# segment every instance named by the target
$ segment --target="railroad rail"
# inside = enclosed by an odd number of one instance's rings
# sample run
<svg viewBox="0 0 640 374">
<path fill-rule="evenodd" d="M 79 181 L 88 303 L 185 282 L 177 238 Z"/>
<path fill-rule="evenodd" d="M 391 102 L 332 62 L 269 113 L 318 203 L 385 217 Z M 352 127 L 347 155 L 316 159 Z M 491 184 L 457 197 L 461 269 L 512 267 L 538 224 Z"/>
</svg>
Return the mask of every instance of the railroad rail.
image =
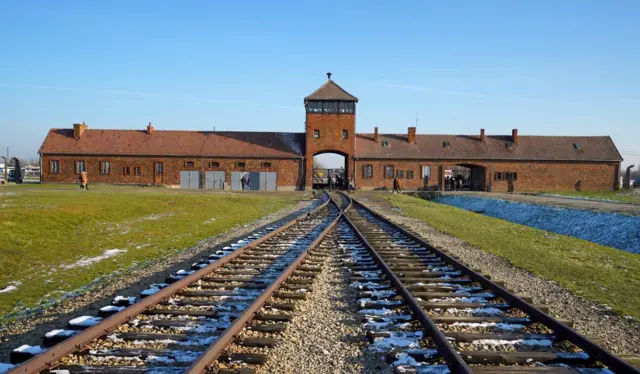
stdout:
<svg viewBox="0 0 640 374">
<path fill-rule="evenodd" d="M 361 291 L 361 312 L 365 317 L 370 339 L 396 348 L 389 357 L 397 373 L 528 373 L 533 372 L 556 373 L 640 373 L 630 365 L 569 327 L 570 322 L 557 320 L 546 313 L 543 307 L 533 305 L 528 298 L 517 296 L 489 277 L 471 269 L 451 256 L 431 246 L 409 230 L 392 222 L 355 200 L 342 193 L 341 198 L 351 200 L 345 207 L 344 219 L 355 236 L 351 244 L 345 247 L 344 256 L 345 262 L 352 273 L 351 282 Z M 416 320 L 420 328 L 416 330 Z"/>
<path fill-rule="evenodd" d="M 64 329 L 54 330 L 45 335 L 43 345 L 50 347 L 12 369 L 9 373 L 35 373 L 43 371 L 71 373 L 200 373 L 212 370 L 222 373 L 250 373 L 254 370 L 227 363 L 260 360 L 260 355 L 235 355 L 224 351 L 231 344 L 262 347 L 272 345 L 268 339 L 235 338 L 251 322 L 253 331 L 275 332 L 283 330 L 281 322 L 291 319 L 283 311 L 292 310 L 292 304 L 284 302 L 268 302 L 272 296 L 282 300 L 298 298 L 317 270 L 303 266 L 309 254 L 335 226 L 342 215 L 340 207 L 325 194 L 319 207 L 260 237 L 241 241 L 193 265 L 191 271 L 181 270 L 167 278 L 167 283 L 155 285 L 142 293 L 141 299 L 117 297 L 112 304 L 101 309 L 99 317 L 88 316 L 72 319 Z M 14 351 L 16 356 L 34 354 L 32 347 Z M 261 313 L 264 307 L 273 313 Z"/>
</svg>

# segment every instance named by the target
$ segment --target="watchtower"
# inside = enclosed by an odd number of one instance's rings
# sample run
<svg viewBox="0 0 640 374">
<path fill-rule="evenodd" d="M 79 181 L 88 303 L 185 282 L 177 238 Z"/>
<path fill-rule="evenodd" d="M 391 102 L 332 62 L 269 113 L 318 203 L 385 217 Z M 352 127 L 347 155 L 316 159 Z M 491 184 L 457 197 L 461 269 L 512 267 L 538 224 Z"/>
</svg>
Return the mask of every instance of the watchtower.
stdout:
<svg viewBox="0 0 640 374">
<path fill-rule="evenodd" d="M 327 73 L 327 81 L 311 94 L 304 98 L 306 117 L 305 127 L 306 135 L 306 186 L 311 188 L 313 171 L 313 156 L 325 153 L 335 153 L 345 156 L 345 175 L 351 178 L 353 170 L 353 159 L 355 151 L 355 118 L 357 98 L 343 89 L 331 79 L 331 73 Z"/>
</svg>

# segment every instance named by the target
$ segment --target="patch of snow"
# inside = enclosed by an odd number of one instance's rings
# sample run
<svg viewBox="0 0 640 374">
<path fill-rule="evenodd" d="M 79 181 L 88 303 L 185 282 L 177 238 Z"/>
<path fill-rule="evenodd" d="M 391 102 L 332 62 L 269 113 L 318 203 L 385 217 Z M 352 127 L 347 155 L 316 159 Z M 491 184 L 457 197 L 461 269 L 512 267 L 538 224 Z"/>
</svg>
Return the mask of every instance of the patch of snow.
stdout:
<svg viewBox="0 0 640 374">
<path fill-rule="evenodd" d="M 100 308 L 100 311 L 107 313 L 115 312 L 119 312 L 125 309 L 127 307 L 121 306 L 116 306 L 110 305 L 108 306 L 107 306 Z"/>
<path fill-rule="evenodd" d="M 365 315 L 387 315 L 394 314 L 396 313 L 392 310 L 386 309 L 387 308 L 384 308 L 380 309 L 363 309 L 359 310 L 359 313 Z"/>
<path fill-rule="evenodd" d="M 98 262 L 105 259 L 116 256 L 122 253 L 127 252 L 127 250 L 115 249 L 105 250 L 102 255 L 90 258 L 83 258 L 79 260 L 72 264 L 64 265 L 66 264 L 60 265 L 60 268 L 68 269 L 72 269 L 78 267 L 84 267 Z"/>
<path fill-rule="evenodd" d="M 360 307 L 364 308 L 367 303 L 375 303 L 383 305 L 390 305 L 388 306 L 401 305 L 403 302 L 400 300 L 397 301 L 381 299 L 383 300 L 374 300 L 370 298 L 360 298 L 362 299 L 358 299 L 358 301 L 360 305 Z"/>
<path fill-rule="evenodd" d="M 13 291 L 17 289 L 18 288 L 12 285 L 10 285 L 4 288 L 5 289 L 0 289 L 0 293 L 4 293 Z"/>
<path fill-rule="evenodd" d="M 40 354 L 46 350 L 38 346 L 23 345 L 13 350 L 16 352 L 22 352 L 31 354 L 36 355 Z"/>
<path fill-rule="evenodd" d="M 481 323 L 461 322 L 456 322 L 450 325 L 453 326 L 461 326 L 473 328 L 486 327 L 495 327 L 500 330 L 505 331 L 517 331 L 523 329 L 525 326 L 521 324 L 498 323 L 488 322 Z"/>
<path fill-rule="evenodd" d="M 548 339 L 523 339 L 513 340 L 491 339 L 480 339 L 478 340 L 473 340 L 471 344 L 480 345 L 491 345 L 495 346 L 500 345 L 517 345 L 540 346 L 545 346 L 549 347 L 553 345 L 553 341 Z"/>
<path fill-rule="evenodd" d="M 373 344 L 374 349 L 381 350 L 385 350 L 395 348 L 418 348 L 420 345 L 418 341 L 424 337 L 422 331 L 417 331 L 415 332 L 411 332 L 403 333 L 393 332 L 390 337 L 385 337 L 375 338 Z"/>
<path fill-rule="evenodd" d="M 78 333 L 78 331 L 74 330 L 70 330 L 56 329 L 58 330 L 53 330 L 45 334 L 45 337 L 50 338 L 52 338 L 56 336 L 60 336 L 69 337 L 74 335 Z"/>
<path fill-rule="evenodd" d="M 0 363 L 0 373 L 5 373 L 10 370 L 14 368 L 15 366 L 16 365 L 5 363 Z"/>
<path fill-rule="evenodd" d="M 494 316 L 503 315 L 503 311 L 499 309 L 490 307 L 485 307 L 487 308 L 479 308 L 472 310 L 472 314 L 475 316 Z"/>
<path fill-rule="evenodd" d="M 69 325 L 73 326 L 84 327 L 88 327 L 93 326 L 101 322 L 102 318 L 98 317 L 86 316 L 80 316 L 69 321 Z"/>
<path fill-rule="evenodd" d="M 114 303 L 118 303 L 122 301 L 129 301 L 127 302 L 131 305 L 135 303 L 136 302 L 136 298 L 134 297 L 130 297 L 116 296 L 113 301 Z"/>
<path fill-rule="evenodd" d="M 174 364 L 176 361 L 174 359 L 164 356 L 158 356 L 148 355 L 145 361 L 149 362 L 150 363 L 157 363 L 170 364 Z"/>
</svg>

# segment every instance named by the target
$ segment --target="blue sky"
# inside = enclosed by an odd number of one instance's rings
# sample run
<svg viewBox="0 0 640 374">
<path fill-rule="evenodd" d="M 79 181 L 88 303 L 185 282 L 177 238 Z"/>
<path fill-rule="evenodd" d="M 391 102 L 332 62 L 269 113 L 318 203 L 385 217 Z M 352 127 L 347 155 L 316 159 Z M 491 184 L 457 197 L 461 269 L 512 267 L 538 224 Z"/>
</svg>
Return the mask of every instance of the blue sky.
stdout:
<svg viewBox="0 0 640 374">
<path fill-rule="evenodd" d="M 83 120 L 92 128 L 144 128 L 150 120 L 159 129 L 304 131 L 303 97 L 326 81 L 325 72 L 332 71 L 334 80 L 358 98 L 357 131 L 370 133 L 375 125 L 383 132 L 404 133 L 419 113 L 418 133 L 474 134 L 485 127 L 488 134 L 508 134 L 517 127 L 522 135 L 611 135 L 626 161 L 640 164 L 640 33 L 639 1 L 415 1 L 228 2 L 216 1 L 8 1 L 0 1 L 0 147 L 10 146 L 12 155 L 34 157 L 49 127 L 68 127 Z"/>
</svg>

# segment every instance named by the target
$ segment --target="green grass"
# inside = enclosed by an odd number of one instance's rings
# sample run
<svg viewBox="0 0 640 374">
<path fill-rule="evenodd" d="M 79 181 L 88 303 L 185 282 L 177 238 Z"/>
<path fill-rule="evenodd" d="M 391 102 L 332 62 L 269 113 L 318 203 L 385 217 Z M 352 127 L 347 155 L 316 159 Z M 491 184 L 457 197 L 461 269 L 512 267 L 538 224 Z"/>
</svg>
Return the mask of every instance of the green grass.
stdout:
<svg viewBox="0 0 640 374">
<path fill-rule="evenodd" d="M 634 254 L 567 236 L 559 235 L 462 210 L 454 207 L 433 203 L 417 198 L 399 195 L 383 197 L 391 202 L 393 206 L 400 208 L 410 217 L 422 220 L 440 231 L 458 237 L 487 252 L 504 258 L 516 266 L 557 282 L 577 294 L 613 307 L 619 313 L 640 318 L 640 255 Z"/>
<path fill-rule="evenodd" d="M 0 188 L 0 290 L 12 282 L 20 282 L 15 291 L 0 293 L 0 317 L 24 307 L 33 307 L 59 297 L 66 292 L 84 286 L 103 276 L 147 264 L 149 260 L 169 256 L 205 238 L 219 234 L 236 226 L 248 223 L 296 202 L 306 196 L 300 193 L 210 193 L 194 191 L 148 188 L 97 186 L 90 191 L 80 191 L 77 186 L 53 185 L 23 185 Z M 100 256 L 108 249 L 122 249 L 128 251 L 86 266 L 64 269 L 60 266 L 76 264 L 78 260 Z"/>
<path fill-rule="evenodd" d="M 546 191 L 541 193 L 551 194 L 555 194 L 567 196 L 574 196 L 585 197 L 595 199 L 602 199 L 618 201 L 629 203 L 640 204 L 640 194 L 633 194 L 628 191 Z"/>
</svg>

